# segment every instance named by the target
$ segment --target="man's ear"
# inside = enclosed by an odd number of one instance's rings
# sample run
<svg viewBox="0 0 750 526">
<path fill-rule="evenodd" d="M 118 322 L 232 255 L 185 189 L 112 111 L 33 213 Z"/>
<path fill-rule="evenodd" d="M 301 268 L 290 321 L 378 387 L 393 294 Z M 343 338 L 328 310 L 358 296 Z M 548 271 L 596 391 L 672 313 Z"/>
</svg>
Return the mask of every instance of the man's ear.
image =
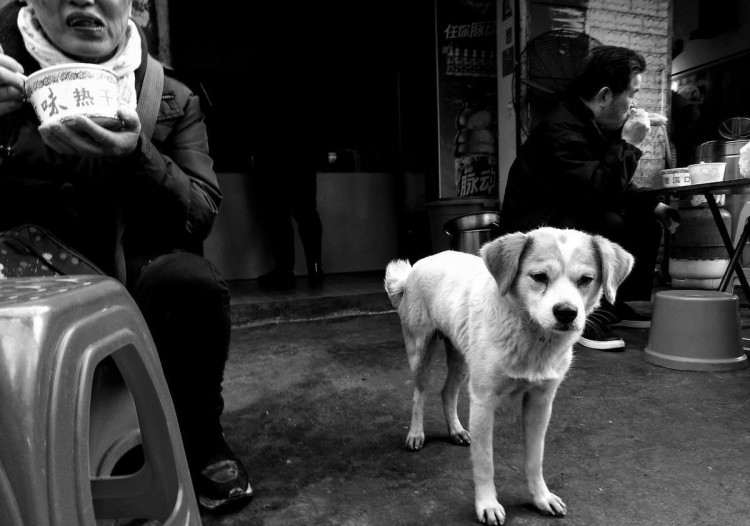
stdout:
<svg viewBox="0 0 750 526">
<path fill-rule="evenodd" d="M 609 102 L 613 96 L 612 90 L 608 86 L 604 86 L 596 93 L 595 100 L 598 105 L 603 106 L 609 103 Z"/>
</svg>

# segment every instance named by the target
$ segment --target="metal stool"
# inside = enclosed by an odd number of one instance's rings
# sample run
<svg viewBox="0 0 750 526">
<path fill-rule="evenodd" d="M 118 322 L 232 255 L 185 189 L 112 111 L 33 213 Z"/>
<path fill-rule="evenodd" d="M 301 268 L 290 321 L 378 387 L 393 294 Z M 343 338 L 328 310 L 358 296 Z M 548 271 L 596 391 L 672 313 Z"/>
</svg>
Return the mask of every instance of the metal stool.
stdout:
<svg viewBox="0 0 750 526">
<path fill-rule="evenodd" d="M 56 278 L 23 278 L 0 280 L 0 523 L 6 526 L 92 525 L 107 519 L 154 519 L 165 525 L 201 525 L 201 521 L 174 410 L 153 341 L 137 306 L 124 288 L 115 280 L 94 275 Z M 142 442 L 144 462 L 134 473 L 111 477 L 112 468 L 123 454 Z"/>
<path fill-rule="evenodd" d="M 739 298 L 731 293 L 701 290 L 669 290 L 656 293 L 648 342 L 643 356 L 646 362 L 672 369 L 702 371 L 726 371 L 744 368 L 749 364 L 743 350 L 739 312 Z"/>
</svg>

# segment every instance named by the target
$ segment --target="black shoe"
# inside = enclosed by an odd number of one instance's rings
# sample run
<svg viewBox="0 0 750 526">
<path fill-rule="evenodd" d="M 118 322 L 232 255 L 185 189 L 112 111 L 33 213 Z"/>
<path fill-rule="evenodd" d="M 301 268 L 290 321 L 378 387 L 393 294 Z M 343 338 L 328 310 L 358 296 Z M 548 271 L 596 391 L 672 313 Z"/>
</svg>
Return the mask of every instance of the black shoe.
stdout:
<svg viewBox="0 0 750 526">
<path fill-rule="evenodd" d="M 324 274 L 320 263 L 316 261 L 312 265 L 308 266 L 308 274 L 307 278 L 309 287 L 314 288 L 319 288 L 322 286 L 324 278 Z"/>
<path fill-rule="evenodd" d="M 253 491 L 248 479 L 247 471 L 242 463 L 234 454 L 224 440 L 223 435 L 215 446 L 216 450 L 210 453 L 205 464 L 198 473 L 193 476 L 193 482 L 199 506 L 204 511 L 215 514 L 222 514 L 236 511 L 245 506 L 252 500 Z"/>
<path fill-rule="evenodd" d="M 630 328 L 650 328 L 651 324 L 651 316 L 638 313 L 629 305 L 624 302 L 615 306 L 614 313 L 619 320 L 611 324 L 612 326 Z"/>
<path fill-rule="evenodd" d="M 294 273 L 290 271 L 289 272 L 279 271 L 275 269 L 267 273 L 258 277 L 258 284 L 261 289 L 271 289 L 284 291 L 293 289 L 296 285 L 296 281 Z"/>
<path fill-rule="evenodd" d="M 620 351 L 624 350 L 625 344 L 623 340 L 609 329 L 607 322 L 607 317 L 598 310 L 590 314 L 586 322 L 584 330 L 578 341 L 579 344 L 588 348 L 606 351 Z"/>
</svg>

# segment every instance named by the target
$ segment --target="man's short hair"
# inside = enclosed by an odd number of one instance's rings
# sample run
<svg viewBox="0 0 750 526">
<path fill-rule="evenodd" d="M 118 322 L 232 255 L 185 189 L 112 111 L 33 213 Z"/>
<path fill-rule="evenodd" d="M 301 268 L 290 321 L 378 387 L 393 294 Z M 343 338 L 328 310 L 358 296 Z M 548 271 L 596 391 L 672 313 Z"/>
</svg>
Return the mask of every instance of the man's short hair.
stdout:
<svg viewBox="0 0 750 526">
<path fill-rule="evenodd" d="M 571 92 L 585 100 L 589 101 L 604 87 L 609 87 L 615 96 L 628 89 L 633 76 L 646 70 L 646 62 L 642 55 L 628 48 L 613 46 L 600 46 L 591 50 L 580 73 L 573 81 L 570 86 Z"/>
</svg>

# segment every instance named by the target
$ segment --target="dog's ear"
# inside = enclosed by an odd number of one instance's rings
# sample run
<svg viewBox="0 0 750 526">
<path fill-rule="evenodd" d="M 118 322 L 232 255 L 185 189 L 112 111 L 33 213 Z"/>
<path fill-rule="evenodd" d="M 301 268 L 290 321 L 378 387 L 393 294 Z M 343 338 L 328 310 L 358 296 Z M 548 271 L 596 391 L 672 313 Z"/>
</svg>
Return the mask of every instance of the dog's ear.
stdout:
<svg viewBox="0 0 750 526">
<path fill-rule="evenodd" d="M 634 257 L 618 244 L 613 242 L 602 236 L 597 235 L 592 237 L 594 246 L 600 257 L 601 265 L 602 282 L 605 299 L 614 305 L 617 288 L 626 278 L 632 269 L 634 264 Z"/>
<path fill-rule="evenodd" d="M 480 255 L 490 272 L 497 282 L 501 295 L 507 294 L 516 276 L 518 269 L 521 256 L 531 239 L 526 234 L 519 232 L 508 234 L 503 236 L 482 246 L 480 250 Z"/>
</svg>

